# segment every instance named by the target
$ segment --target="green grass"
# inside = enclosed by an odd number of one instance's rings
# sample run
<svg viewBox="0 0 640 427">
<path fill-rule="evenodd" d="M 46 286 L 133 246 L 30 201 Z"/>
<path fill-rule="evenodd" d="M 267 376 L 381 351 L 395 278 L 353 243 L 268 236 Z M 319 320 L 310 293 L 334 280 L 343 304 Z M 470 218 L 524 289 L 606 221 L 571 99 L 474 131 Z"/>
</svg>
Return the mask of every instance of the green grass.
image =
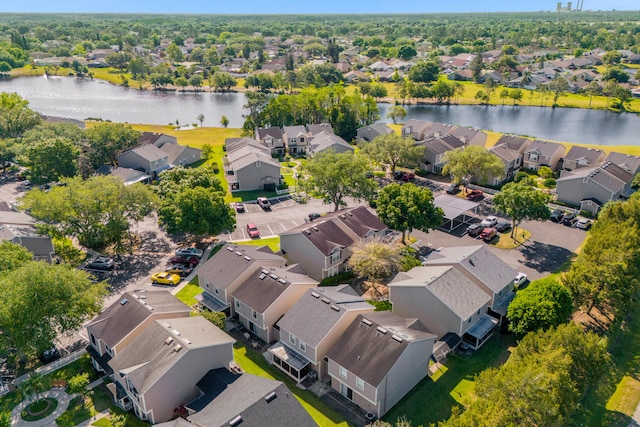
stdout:
<svg viewBox="0 0 640 427">
<path fill-rule="evenodd" d="M 427 377 L 384 416 L 383 420 L 392 423 L 400 417 L 405 416 L 416 426 L 422 425 L 427 426 L 450 417 L 452 408 L 457 405 L 466 406 L 472 401 L 475 376 L 485 369 L 503 364 L 508 358 L 510 354 L 509 348 L 515 344 L 512 334 L 504 335 L 496 333 L 483 347 L 468 358 L 453 354 L 448 356 L 444 369 L 431 377 Z"/>
<path fill-rule="evenodd" d="M 50 415 L 54 412 L 58 405 L 58 400 L 54 398 L 44 398 L 32 403 L 25 408 L 21 413 L 21 417 L 24 421 L 31 422 L 40 420 Z M 28 411 L 34 412 L 39 414 L 33 415 Z"/>
<path fill-rule="evenodd" d="M 280 249 L 280 237 L 278 236 L 273 237 L 258 239 L 248 241 L 236 242 L 232 242 L 240 245 L 263 246 L 267 246 L 274 252 L 278 252 Z"/>
<path fill-rule="evenodd" d="M 198 303 L 195 297 L 204 291 L 198 284 L 189 283 L 182 288 L 176 295 L 177 298 L 188 306 L 192 307 Z"/>
<path fill-rule="evenodd" d="M 125 414 L 126 418 L 125 427 L 149 427 L 149 424 L 139 419 L 132 413 L 122 411 L 119 407 L 113 406 L 109 410 L 119 414 Z M 91 424 L 94 426 L 99 427 L 112 427 L 111 421 L 109 417 L 104 417 Z"/>
<path fill-rule="evenodd" d="M 56 420 L 58 427 L 71 427 L 89 419 L 98 413 L 105 410 L 111 406 L 112 402 L 111 393 L 105 387 L 101 386 L 94 389 L 89 393 L 83 404 L 81 396 L 74 398 L 70 403 L 66 411 L 59 417 Z"/>
<path fill-rule="evenodd" d="M 328 406 L 317 396 L 309 391 L 299 389 L 292 381 L 281 372 L 269 365 L 261 354 L 238 343 L 234 347 L 234 358 L 236 362 L 244 371 L 251 374 L 284 382 L 289 389 L 320 427 L 343 426 L 348 426 L 347 421 L 343 417 Z"/>
</svg>

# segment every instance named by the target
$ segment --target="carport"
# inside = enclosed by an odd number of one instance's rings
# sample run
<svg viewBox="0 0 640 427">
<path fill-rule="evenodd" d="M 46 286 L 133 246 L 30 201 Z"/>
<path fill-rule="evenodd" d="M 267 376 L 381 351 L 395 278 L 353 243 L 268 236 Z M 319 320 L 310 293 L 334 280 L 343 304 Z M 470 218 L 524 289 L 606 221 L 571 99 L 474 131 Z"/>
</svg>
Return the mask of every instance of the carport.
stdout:
<svg viewBox="0 0 640 427">
<path fill-rule="evenodd" d="M 434 206 L 441 208 L 444 212 L 444 217 L 445 221 L 440 228 L 449 231 L 449 232 L 461 225 L 467 223 L 468 217 L 467 212 L 471 212 L 476 213 L 479 203 L 448 194 L 440 194 L 434 198 Z"/>
</svg>

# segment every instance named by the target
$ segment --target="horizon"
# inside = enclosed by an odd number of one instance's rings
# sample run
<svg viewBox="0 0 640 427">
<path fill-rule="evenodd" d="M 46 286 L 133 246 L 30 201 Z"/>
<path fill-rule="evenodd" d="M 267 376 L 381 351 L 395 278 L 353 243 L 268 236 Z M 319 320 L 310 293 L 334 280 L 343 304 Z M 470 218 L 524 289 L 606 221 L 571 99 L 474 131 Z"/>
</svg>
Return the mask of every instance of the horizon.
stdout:
<svg viewBox="0 0 640 427">
<path fill-rule="evenodd" d="M 353 0 L 346 4 L 337 0 L 326 0 L 322 3 L 304 4 L 287 0 L 273 0 L 268 4 L 262 1 L 251 0 L 235 3 L 214 4 L 203 0 L 196 0 L 186 3 L 179 3 L 167 0 L 157 0 L 152 6 L 139 0 L 113 0 L 109 2 L 94 3 L 71 0 L 62 0 L 55 2 L 40 0 L 33 0 L 19 4 L 12 2 L 0 8 L 0 13 L 40 13 L 53 14 L 57 13 L 98 14 L 171 14 L 190 15 L 194 14 L 213 15 L 358 15 L 399 14 L 486 13 L 555 12 L 557 1 L 552 0 L 536 3 L 537 9 L 531 11 L 529 2 L 518 4 L 496 0 L 488 0 L 482 3 L 470 0 L 461 0 L 452 4 L 431 1 L 419 2 L 408 0 L 400 0 L 392 3 L 378 0 Z M 639 11 L 640 7 L 637 0 L 588 0 L 583 8 L 583 12 L 596 11 Z M 578 1 L 573 1 L 574 8 Z M 564 0 L 563 7 L 568 3 Z"/>
</svg>

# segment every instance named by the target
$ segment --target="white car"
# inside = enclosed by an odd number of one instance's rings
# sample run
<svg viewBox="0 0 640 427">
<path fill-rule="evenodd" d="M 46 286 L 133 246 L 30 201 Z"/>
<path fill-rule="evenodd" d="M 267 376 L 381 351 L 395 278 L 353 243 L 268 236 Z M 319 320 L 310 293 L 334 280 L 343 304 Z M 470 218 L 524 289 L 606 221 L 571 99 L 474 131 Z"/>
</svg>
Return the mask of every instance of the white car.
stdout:
<svg viewBox="0 0 640 427">
<path fill-rule="evenodd" d="M 575 227 L 580 229 L 587 230 L 591 227 L 592 223 L 590 219 L 585 218 L 581 218 L 575 223 Z"/>
<path fill-rule="evenodd" d="M 521 285 L 525 283 L 526 282 L 528 278 L 526 274 L 521 272 L 519 272 L 515 278 L 514 280 L 514 284 L 516 287 Z"/>
<path fill-rule="evenodd" d="M 494 227 L 498 222 L 498 218 L 495 216 L 487 216 L 481 223 L 482 226 L 486 228 Z"/>
</svg>

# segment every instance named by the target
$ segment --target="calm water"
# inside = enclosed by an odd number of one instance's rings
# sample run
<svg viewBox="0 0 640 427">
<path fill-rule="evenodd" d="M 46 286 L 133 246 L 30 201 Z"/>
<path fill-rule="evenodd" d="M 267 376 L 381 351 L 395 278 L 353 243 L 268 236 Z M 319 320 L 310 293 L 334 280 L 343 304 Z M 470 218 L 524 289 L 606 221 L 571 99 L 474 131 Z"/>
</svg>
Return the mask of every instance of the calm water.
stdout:
<svg viewBox="0 0 640 427">
<path fill-rule="evenodd" d="M 246 97 L 241 93 L 218 94 L 212 93 L 188 93 L 144 91 L 113 85 L 102 81 L 64 77 L 33 77 L 0 80 L 0 91 L 16 92 L 29 101 L 32 108 L 43 114 L 77 119 L 100 118 L 117 122 L 160 124 L 174 123 L 177 119 L 181 125 L 199 123 L 197 117 L 201 114 L 205 115 L 204 126 L 220 126 L 220 119 L 224 114 L 228 117 L 231 127 L 241 127 L 244 120 L 242 116 Z M 605 111 L 557 108 L 497 106 L 455 106 L 408 106 L 407 120 L 412 118 L 442 122 L 553 140 L 604 145 L 640 145 L 640 116 L 633 114 L 619 114 Z M 380 117 L 385 120 L 389 104 L 380 104 Z"/>
</svg>

